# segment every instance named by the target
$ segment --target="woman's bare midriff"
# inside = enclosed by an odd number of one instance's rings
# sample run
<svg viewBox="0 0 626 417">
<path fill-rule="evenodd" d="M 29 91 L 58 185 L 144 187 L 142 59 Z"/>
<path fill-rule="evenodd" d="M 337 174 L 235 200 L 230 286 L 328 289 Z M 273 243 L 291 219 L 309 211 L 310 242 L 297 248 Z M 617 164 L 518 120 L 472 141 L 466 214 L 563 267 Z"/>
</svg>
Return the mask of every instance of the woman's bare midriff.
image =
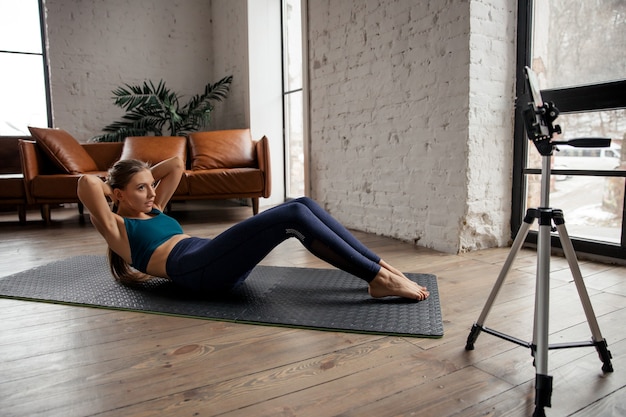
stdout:
<svg viewBox="0 0 626 417">
<path fill-rule="evenodd" d="M 169 278 L 166 271 L 166 265 L 167 259 L 171 251 L 177 243 L 184 239 L 188 238 L 191 236 L 184 234 L 174 236 L 155 249 L 147 266 L 147 273 L 153 276 L 165 278 Z"/>
</svg>

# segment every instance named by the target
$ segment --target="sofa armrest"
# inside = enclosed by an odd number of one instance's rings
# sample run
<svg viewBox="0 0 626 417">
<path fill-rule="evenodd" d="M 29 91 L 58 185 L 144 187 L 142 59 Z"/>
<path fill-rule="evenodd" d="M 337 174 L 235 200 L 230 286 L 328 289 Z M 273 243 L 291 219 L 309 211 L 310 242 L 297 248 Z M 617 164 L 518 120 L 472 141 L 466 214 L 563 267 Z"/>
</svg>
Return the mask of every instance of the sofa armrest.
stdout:
<svg viewBox="0 0 626 417">
<path fill-rule="evenodd" d="M 40 174 L 40 167 L 41 165 L 40 156 L 36 148 L 36 142 L 30 140 L 20 139 L 18 144 L 24 179 L 25 192 L 27 201 L 30 205 L 34 203 L 33 198 L 30 191 L 33 178 L 34 178 Z"/>
<path fill-rule="evenodd" d="M 256 151 L 256 155 L 259 169 L 263 172 L 264 178 L 264 188 L 263 197 L 268 198 L 271 194 L 271 167 L 270 160 L 269 141 L 267 137 L 263 136 L 260 140 L 256 141 L 255 145 Z"/>
</svg>

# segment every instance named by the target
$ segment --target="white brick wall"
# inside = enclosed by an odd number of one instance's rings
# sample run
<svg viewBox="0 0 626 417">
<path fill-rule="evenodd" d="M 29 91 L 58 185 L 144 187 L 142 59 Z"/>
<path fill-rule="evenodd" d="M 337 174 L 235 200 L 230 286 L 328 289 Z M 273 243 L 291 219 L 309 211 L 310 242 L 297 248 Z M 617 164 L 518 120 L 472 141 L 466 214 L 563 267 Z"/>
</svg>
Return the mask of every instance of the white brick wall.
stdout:
<svg viewBox="0 0 626 417">
<path fill-rule="evenodd" d="M 163 79 L 168 87 L 189 97 L 202 92 L 207 82 L 214 82 L 227 74 L 214 72 L 211 42 L 211 4 L 204 0 L 106 0 L 55 0 L 45 2 L 47 19 L 52 101 L 55 126 L 67 130 L 81 140 L 86 140 L 99 133 L 104 126 L 119 118 L 124 112 L 113 105 L 112 91 L 124 83 L 139 84 L 146 80 L 157 82 Z"/>
<path fill-rule="evenodd" d="M 513 107 L 515 68 L 515 37 L 516 15 L 515 3 L 508 0 L 473 0 L 471 4 L 470 69 L 470 96 L 468 174 L 466 212 L 460 235 L 460 251 L 464 251 L 504 245 L 510 238 L 511 193 L 511 179 L 513 152 Z"/>
<path fill-rule="evenodd" d="M 394 237 L 448 252 L 454 252 L 504 244 L 508 239 L 508 223 L 512 137 L 514 44 L 512 0 L 472 1 L 351 0 L 320 2 L 311 0 L 309 5 L 311 119 L 311 164 L 312 196 L 325 204 L 327 209 L 349 227 Z"/>
<path fill-rule="evenodd" d="M 313 197 L 325 203 L 327 209 L 349 227 L 394 237 L 448 252 L 455 252 L 506 244 L 509 233 L 514 63 L 515 55 L 514 34 L 515 2 L 511 0 L 457 1 L 365 0 L 309 2 L 311 118 L 311 172 Z"/>
<path fill-rule="evenodd" d="M 204 24 L 211 26 L 211 32 L 212 54 L 211 59 L 214 74 L 233 75 L 233 81 L 229 95 L 226 101 L 219 103 L 216 107 L 211 129 L 222 129 L 245 128 L 250 127 L 250 112 L 249 97 L 250 93 L 249 78 L 248 43 L 248 19 L 247 0 L 203 0 L 203 4 L 210 4 L 212 20 Z"/>
</svg>

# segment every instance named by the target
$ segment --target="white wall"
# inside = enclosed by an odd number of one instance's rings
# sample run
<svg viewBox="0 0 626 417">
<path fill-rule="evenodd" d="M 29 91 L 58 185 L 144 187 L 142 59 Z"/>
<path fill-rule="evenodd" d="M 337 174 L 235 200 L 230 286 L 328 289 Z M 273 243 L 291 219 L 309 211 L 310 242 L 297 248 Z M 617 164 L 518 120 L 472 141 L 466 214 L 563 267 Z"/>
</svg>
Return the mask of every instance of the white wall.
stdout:
<svg viewBox="0 0 626 417">
<path fill-rule="evenodd" d="M 211 26 L 212 55 L 211 59 L 213 72 L 233 75 L 233 81 L 228 99 L 217 106 L 213 116 L 212 129 L 221 129 L 244 128 L 250 127 L 250 97 L 248 43 L 248 6 L 246 0 L 214 0 L 210 2 L 212 11 L 212 20 L 207 24 Z"/>
<path fill-rule="evenodd" d="M 508 0 L 473 0 L 471 4 L 471 23 L 469 76 L 470 100 L 467 175 L 467 198 L 465 212 L 461 226 L 459 251 L 464 251 L 506 245 L 510 237 L 513 152 L 513 139 L 515 74 L 516 2 Z"/>
<path fill-rule="evenodd" d="M 100 133 L 104 126 L 121 117 L 123 110 L 113 106 L 112 91 L 122 84 L 140 84 L 147 79 L 156 82 L 163 79 L 168 87 L 189 97 L 201 93 L 208 82 L 214 83 L 228 74 L 214 71 L 211 32 L 211 3 L 204 0 L 106 0 L 55 0 L 45 2 L 53 118 L 54 126 L 65 129 L 80 140 L 86 140 Z"/>
<path fill-rule="evenodd" d="M 504 245 L 509 239 L 508 213 L 510 202 L 513 96 L 515 48 L 511 12 L 516 9 L 514 0 L 435 1 L 345 0 L 340 2 L 309 2 L 309 59 L 311 107 L 311 163 L 312 197 L 324 203 L 327 209 L 349 227 L 394 237 L 447 252 L 456 252 L 482 247 Z"/>
</svg>

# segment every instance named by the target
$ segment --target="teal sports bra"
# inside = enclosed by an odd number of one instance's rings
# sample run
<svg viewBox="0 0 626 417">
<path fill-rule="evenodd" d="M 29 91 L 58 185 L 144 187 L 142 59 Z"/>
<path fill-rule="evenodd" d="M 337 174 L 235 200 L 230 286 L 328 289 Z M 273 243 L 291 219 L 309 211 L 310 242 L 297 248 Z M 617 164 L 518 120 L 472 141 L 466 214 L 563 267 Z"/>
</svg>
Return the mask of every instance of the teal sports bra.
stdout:
<svg viewBox="0 0 626 417">
<path fill-rule="evenodd" d="M 131 255 L 132 267 L 140 271 L 145 273 L 150 259 L 154 251 L 162 244 L 173 236 L 184 233 L 179 223 L 174 219 L 161 212 L 160 210 L 153 208 L 149 214 L 154 216 L 148 219 L 140 219 L 124 218 L 124 222 L 131 250 Z"/>
</svg>

